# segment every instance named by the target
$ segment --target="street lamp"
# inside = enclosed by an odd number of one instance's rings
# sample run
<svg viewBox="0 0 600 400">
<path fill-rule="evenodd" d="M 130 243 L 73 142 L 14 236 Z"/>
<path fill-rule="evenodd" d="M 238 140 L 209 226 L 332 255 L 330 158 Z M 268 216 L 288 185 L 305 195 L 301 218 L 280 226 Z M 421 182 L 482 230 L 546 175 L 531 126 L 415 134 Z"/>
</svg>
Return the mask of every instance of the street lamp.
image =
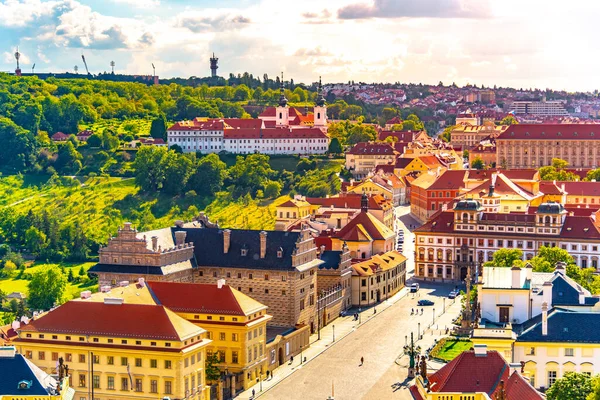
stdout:
<svg viewBox="0 0 600 400">
<path fill-rule="evenodd" d="M 435 322 L 435 308 L 433 308 L 432 324 L 436 323 Z"/>
<path fill-rule="evenodd" d="M 407 344 L 407 335 L 405 335 L 405 347 Z"/>
<path fill-rule="evenodd" d="M 420 333 L 420 322 L 418 322 L 418 332 L 417 339 L 419 340 L 421 336 Z"/>
<path fill-rule="evenodd" d="M 443 297 L 443 312 L 444 314 L 446 309 L 445 302 L 445 297 Z"/>
<path fill-rule="evenodd" d="M 301 365 L 303 362 L 303 345 L 300 345 L 301 353 Z"/>
<path fill-rule="evenodd" d="M 335 342 L 335 325 L 332 326 L 333 332 L 333 342 Z"/>
<path fill-rule="evenodd" d="M 410 345 L 404 345 L 404 353 L 409 356 L 409 363 L 408 378 L 415 378 L 415 358 L 417 358 L 421 351 L 420 346 L 415 346 L 414 343 L 413 333 L 411 331 L 411 341 Z"/>
</svg>

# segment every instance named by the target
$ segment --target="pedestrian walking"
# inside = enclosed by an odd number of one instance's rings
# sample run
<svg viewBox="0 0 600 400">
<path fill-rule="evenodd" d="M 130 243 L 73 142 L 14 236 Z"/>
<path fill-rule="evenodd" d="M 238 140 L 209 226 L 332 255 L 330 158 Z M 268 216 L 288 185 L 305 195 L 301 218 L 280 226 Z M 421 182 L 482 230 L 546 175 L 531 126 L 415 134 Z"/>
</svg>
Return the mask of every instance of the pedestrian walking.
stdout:
<svg viewBox="0 0 600 400">
<path fill-rule="evenodd" d="M 252 396 L 254 399 L 255 395 L 255 389 L 252 389 Z"/>
<path fill-rule="evenodd" d="M 364 363 L 364 357 L 361 357 L 360 361 L 361 361 L 360 365 L 361 367 Z"/>
</svg>

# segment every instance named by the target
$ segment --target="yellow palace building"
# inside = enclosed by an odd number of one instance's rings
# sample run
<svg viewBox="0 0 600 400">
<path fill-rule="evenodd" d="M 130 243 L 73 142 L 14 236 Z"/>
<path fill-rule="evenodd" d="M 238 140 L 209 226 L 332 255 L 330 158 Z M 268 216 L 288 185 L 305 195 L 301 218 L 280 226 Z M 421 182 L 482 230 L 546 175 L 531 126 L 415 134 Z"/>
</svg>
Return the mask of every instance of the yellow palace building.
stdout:
<svg viewBox="0 0 600 400">
<path fill-rule="evenodd" d="M 116 288 L 93 301 L 87 292 L 80 301 L 71 301 L 24 324 L 17 329 L 18 337 L 13 342 L 20 354 L 48 373 L 53 373 L 61 357 L 69 368 L 70 381 L 69 386 L 75 389 L 75 400 L 157 399 L 167 397 L 174 399 L 209 400 L 209 391 L 205 384 L 204 362 L 206 358 L 206 349 L 211 343 L 204 329 L 186 320 L 162 305 L 144 303 L 141 298 L 145 284 L 136 287 Z M 122 293 L 128 289 L 139 301 L 126 302 Z"/>
<path fill-rule="evenodd" d="M 222 280 L 215 284 L 180 283 L 168 282 L 146 282 L 142 285 L 138 283 L 112 289 L 92 295 L 89 299 L 79 301 L 101 302 L 112 296 L 122 297 L 125 303 L 133 303 L 162 306 L 182 319 L 206 331 L 204 336 L 210 341 L 206 348 L 206 357 L 216 355 L 218 361 L 216 365 L 222 372 L 220 380 L 208 384 L 216 384 L 227 394 L 247 389 L 266 377 L 267 365 L 266 336 L 267 324 L 273 317 L 267 314 L 267 306 L 231 287 Z M 189 362 L 184 360 L 184 367 Z"/>
</svg>

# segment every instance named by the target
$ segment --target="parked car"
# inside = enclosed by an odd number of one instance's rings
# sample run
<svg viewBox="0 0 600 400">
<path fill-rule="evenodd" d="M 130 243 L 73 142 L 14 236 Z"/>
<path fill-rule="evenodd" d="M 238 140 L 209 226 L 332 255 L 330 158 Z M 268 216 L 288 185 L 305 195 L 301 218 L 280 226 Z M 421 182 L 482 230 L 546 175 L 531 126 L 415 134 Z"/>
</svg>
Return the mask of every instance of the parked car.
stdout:
<svg viewBox="0 0 600 400">
<path fill-rule="evenodd" d="M 433 306 L 434 304 L 434 302 L 430 300 L 424 299 L 420 300 L 419 300 L 417 304 L 419 306 Z"/>
<path fill-rule="evenodd" d="M 457 296 L 458 298 L 459 292 L 456 290 L 454 290 L 450 292 L 448 296 L 451 299 L 455 299 Z"/>
<path fill-rule="evenodd" d="M 410 288 L 410 292 L 413 293 L 418 291 L 419 289 L 419 284 L 417 283 L 413 283 Z"/>
</svg>

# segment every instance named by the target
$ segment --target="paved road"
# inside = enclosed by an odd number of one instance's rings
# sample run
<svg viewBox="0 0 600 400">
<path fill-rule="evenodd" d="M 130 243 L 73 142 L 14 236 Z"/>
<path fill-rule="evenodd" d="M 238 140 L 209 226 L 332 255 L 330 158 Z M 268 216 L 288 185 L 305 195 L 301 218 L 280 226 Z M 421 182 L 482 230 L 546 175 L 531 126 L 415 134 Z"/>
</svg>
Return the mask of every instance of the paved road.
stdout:
<svg viewBox="0 0 600 400">
<path fill-rule="evenodd" d="M 259 397 L 263 400 L 299 399 L 304 400 L 325 400 L 331 393 L 333 384 L 336 400 L 365 399 L 411 399 L 406 387 L 400 386 L 406 380 L 406 368 L 395 363 L 405 343 L 405 336 L 410 337 L 411 332 L 417 335 L 418 324 L 423 328 L 432 322 L 434 308 L 437 316 L 442 310 L 442 297 L 446 297 L 452 288 L 450 285 L 432 284 L 427 286 L 422 284 L 419 298 L 406 297 L 341 340 L 322 354 L 300 368 L 289 377 Z M 424 315 L 410 316 L 411 308 L 416 306 L 417 299 L 427 298 L 435 301 L 434 307 L 425 307 Z M 446 299 L 448 311 L 441 319 L 448 322 L 451 316 L 458 314 L 459 306 L 458 302 L 453 305 Z M 359 364 L 361 356 L 365 358 L 364 366 Z"/>
</svg>

